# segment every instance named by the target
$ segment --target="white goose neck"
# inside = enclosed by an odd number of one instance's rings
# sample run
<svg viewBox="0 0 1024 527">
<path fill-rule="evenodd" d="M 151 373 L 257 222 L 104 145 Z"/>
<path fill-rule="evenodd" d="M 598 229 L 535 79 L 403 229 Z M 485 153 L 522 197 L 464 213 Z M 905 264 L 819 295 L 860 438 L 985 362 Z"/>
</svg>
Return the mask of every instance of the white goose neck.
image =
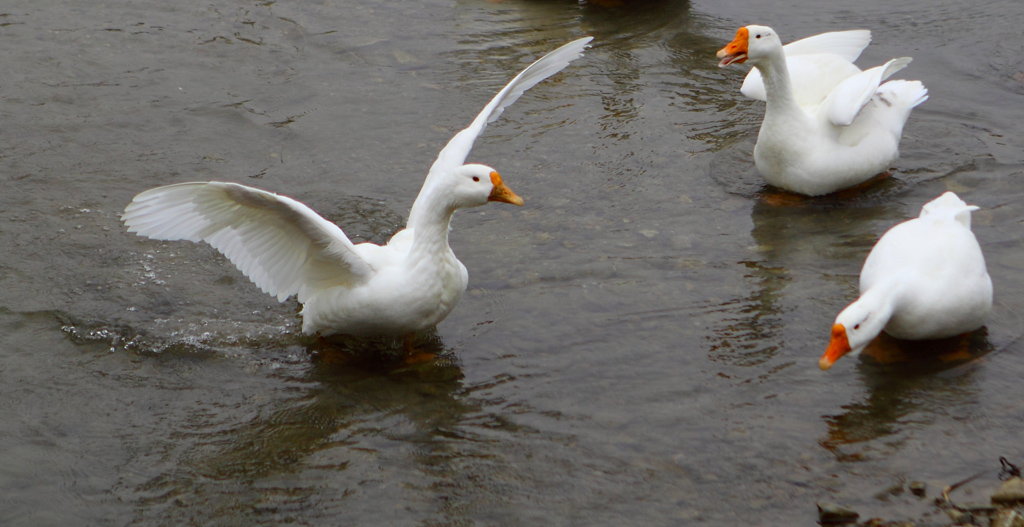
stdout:
<svg viewBox="0 0 1024 527">
<path fill-rule="evenodd" d="M 894 304 L 899 291 L 899 283 L 894 280 L 890 282 L 881 284 L 876 284 L 862 294 L 859 301 L 879 314 L 884 315 L 884 319 L 887 321 L 894 309 Z"/>
<path fill-rule="evenodd" d="M 883 331 L 888 324 L 895 310 L 901 287 L 899 280 L 892 280 L 885 283 L 875 284 L 862 294 L 858 300 L 852 304 L 844 311 L 851 310 L 862 313 L 870 313 L 867 319 L 863 321 L 861 327 L 852 329 L 858 329 L 864 340 L 860 345 L 862 347 L 867 344 Z M 855 325 L 858 322 L 850 322 Z"/>
<path fill-rule="evenodd" d="M 791 80 L 784 52 L 780 49 L 774 51 L 764 59 L 753 64 L 760 71 L 765 86 L 766 96 L 766 112 L 781 111 L 786 111 L 790 108 L 800 109 L 793 94 Z"/>
<path fill-rule="evenodd" d="M 417 224 L 423 221 L 423 217 L 427 214 L 427 209 L 431 208 L 435 199 L 433 195 L 434 193 L 428 188 L 426 183 L 424 183 L 410 211 L 407 228 L 416 228 Z"/>
<path fill-rule="evenodd" d="M 452 253 L 448 244 L 448 235 L 451 219 L 457 208 L 446 199 L 443 192 L 439 192 L 435 190 L 419 197 L 414 205 L 407 228 L 413 228 L 413 245 L 410 251 L 410 257 L 417 258 L 440 254 L 442 255 Z"/>
</svg>

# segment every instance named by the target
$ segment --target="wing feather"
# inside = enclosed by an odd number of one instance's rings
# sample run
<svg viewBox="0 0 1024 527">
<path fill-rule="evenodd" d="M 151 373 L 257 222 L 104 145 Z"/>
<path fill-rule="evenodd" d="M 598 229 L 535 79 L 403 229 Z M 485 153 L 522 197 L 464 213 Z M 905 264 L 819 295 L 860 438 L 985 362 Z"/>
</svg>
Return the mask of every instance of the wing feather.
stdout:
<svg viewBox="0 0 1024 527">
<path fill-rule="evenodd" d="M 784 46 L 786 57 L 813 54 L 832 54 L 840 56 L 851 62 L 855 62 L 865 48 L 871 43 L 871 30 L 860 29 L 823 33 L 792 42 Z"/>
<path fill-rule="evenodd" d="M 844 79 L 860 71 L 852 65 L 871 41 L 871 34 L 869 30 L 848 30 L 820 34 L 789 43 L 783 47 L 795 95 L 800 104 L 818 104 L 832 88 Z M 740 91 L 744 96 L 763 101 L 767 99 L 762 77 L 758 68 L 751 68 L 744 80 Z"/>
<path fill-rule="evenodd" d="M 526 68 L 514 78 L 489 102 L 468 127 L 455 135 L 441 151 L 429 171 L 423 186 L 410 212 L 408 227 L 414 227 L 418 209 L 422 207 L 421 200 L 439 177 L 462 165 L 471 150 L 476 139 L 483 131 L 488 123 L 492 122 L 500 116 L 504 109 L 513 103 L 526 91 L 548 77 L 562 70 L 572 61 L 581 57 L 584 50 L 593 37 L 584 37 L 568 43 L 545 55 Z"/>
<path fill-rule="evenodd" d="M 823 103 L 825 114 L 831 122 L 837 126 L 847 126 L 851 124 L 861 110 L 878 90 L 881 83 L 891 75 L 907 66 L 913 60 L 908 57 L 904 57 L 889 60 L 886 64 L 866 70 L 845 80 L 833 89 Z"/>
<path fill-rule="evenodd" d="M 340 228 L 320 216 L 303 204 L 288 197 L 233 183 L 215 182 L 193 182 L 160 187 L 139 193 L 126 208 L 122 218 L 130 231 L 156 240 L 184 240 L 208 243 L 224 255 L 262 290 L 282 300 L 295 294 L 302 303 L 315 291 L 334 286 L 349 286 L 365 282 L 373 274 L 373 268 L 357 254 L 352 243 Z"/>
</svg>

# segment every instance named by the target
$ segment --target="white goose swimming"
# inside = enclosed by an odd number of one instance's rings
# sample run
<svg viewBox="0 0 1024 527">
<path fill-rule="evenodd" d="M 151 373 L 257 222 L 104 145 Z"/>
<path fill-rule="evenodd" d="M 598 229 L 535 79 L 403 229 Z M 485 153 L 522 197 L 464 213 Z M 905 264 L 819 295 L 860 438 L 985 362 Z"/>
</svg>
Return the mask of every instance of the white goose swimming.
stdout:
<svg viewBox="0 0 1024 527">
<path fill-rule="evenodd" d="M 835 320 L 829 345 L 819 362 L 820 369 L 827 370 L 842 356 L 849 353 L 860 353 L 882 330 L 898 339 L 919 340 L 945 338 L 972 331 L 982 326 L 992 307 L 992 285 L 981 249 L 971 229 L 971 212 L 979 207 L 968 205 L 950 191 L 923 206 L 919 217 L 896 225 L 883 235 L 868 255 L 860 275 L 860 298 L 842 311 Z"/>
<path fill-rule="evenodd" d="M 911 62 L 909 57 L 893 59 L 881 66 L 862 71 L 852 63 L 871 40 L 867 29 L 819 34 L 784 46 L 774 30 L 766 26 L 750 25 L 739 29 L 735 39 L 717 53 L 720 67 L 750 61 L 754 67 L 743 83 L 741 93 L 752 98 L 766 101 L 765 115 L 754 150 L 755 166 L 769 184 L 792 192 L 812 196 L 826 194 L 856 185 L 887 171 L 899 155 L 898 148 L 904 125 L 912 109 L 927 99 L 927 91 L 919 81 L 898 80 L 882 82 Z"/>
<path fill-rule="evenodd" d="M 138 194 L 127 207 L 122 217 L 129 231 L 158 240 L 206 241 L 223 254 L 261 289 L 282 301 L 294 294 L 302 305 L 303 334 L 362 336 L 404 336 L 408 347 L 414 334 L 437 324 L 450 313 L 469 284 L 466 267 L 457 259 L 448 244 L 449 221 L 456 210 L 497 201 L 521 206 L 524 201 L 507 187 L 493 168 L 477 164 L 463 164 L 479 134 L 525 91 L 580 57 L 592 38 L 586 37 L 569 43 L 535 61 L 504 87 L 467 128 L 456 134 L 438 154 L 411 209 L 406 228 L 396 233 L 384 247 L 369 243 L 353 244 L 341 229 L 300 202 L 284 196 L 233 183 L 219 182 L 192 182 L 159 187 Z"/>
</svg>

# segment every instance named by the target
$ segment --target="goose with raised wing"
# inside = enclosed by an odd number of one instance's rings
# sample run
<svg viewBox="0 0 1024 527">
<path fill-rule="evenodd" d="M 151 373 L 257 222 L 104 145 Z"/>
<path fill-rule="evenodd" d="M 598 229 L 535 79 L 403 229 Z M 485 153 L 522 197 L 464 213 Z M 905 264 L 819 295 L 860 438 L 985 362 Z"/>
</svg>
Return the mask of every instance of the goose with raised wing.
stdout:
<svg viewBox="0 0 1024 527">
<path fill-rule="evenodd" d="M 469 127 L 457 133 L 441 151 L 431 167 L 410 212 L 407 225 L 382 246 L 370 243 L 353 244 L 340 228 L 301 203 L 285 196 L 229 182 L 192 182 L 159 187 L 138 194 L 126 208 L 122 218 L 130 231 L 157 240 L 205 241 L 218 250 L 262 290 L 282 301 L 294 294 L 302 305 L 302 330 L 304 334 L 405 337 L 408 346 L 414 334 L 437 324 L 451 312 L 468 285 L 468 273 L 448 244 L 449 223 L 456 209 L 481 206 L 492 200 L 522 206 L 524 201 L 506 186 L 493 167 L 464 163 L 478 135 L 524 92 L 580 57 L 592 38 L 586 36 L 548 53 L 521 72 L 490 101 Z"/>
<path fill-rule="evenodd" d="M 750 25 L 739 29 L 734 40 L 717 53 L 720 67 L 747 62 L 753 65 L 740 90 L 745 96 L 766 102 L 765 114 L 754 150 L 756 168 L 769 184 L 798 194 L 817 196 L 855 186 L 888 171 L 898 156 L 903 127 L 913 108 L 925 101 L 928 93 L 921 82 L 903 80 L 883 81 L 912 62 L 909 57 L 893 59 L 880 66 L 862 71 L 853 63 L 872 39 L 869 30 L 857 30 L 825 33 L 784 45 L 774 30 L 766 26 Z"/>
<path fill-rule="evenodd" d="M 982 326 L 991 310 L 993 289 L 980 246 L 971 229 L 971 214 L 978 206 L 968 205 L 952 192 L 947 192 L 923 206 L 920 216 L 894 226 L 881 237 L 868 255 L 860 275 L 860 298 L 841 312 L 835 320 L 827 350 L 819 361 L 820 369 L 827 370 L 841 357 L 849 353 L 859 354 L 882 330 L 898 339 L 921 340 L 946 338 L 970 332 Z"/>
</svg>

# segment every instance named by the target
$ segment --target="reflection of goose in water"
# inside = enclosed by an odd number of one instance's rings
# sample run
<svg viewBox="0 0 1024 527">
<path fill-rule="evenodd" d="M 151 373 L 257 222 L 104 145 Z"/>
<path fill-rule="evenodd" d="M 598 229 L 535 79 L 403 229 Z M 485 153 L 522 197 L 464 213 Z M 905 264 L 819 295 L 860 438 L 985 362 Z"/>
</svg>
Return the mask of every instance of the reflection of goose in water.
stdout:
<svg viewBox="0 0 1024 527">
<path fill-rule="evenodd" d="M 783 292 L 791 281 L 786 269 L 772 266 L 765 262 L 746 261 L 738 264 L 744 272 L 742 277 L 750 282 L 750 293 L 740 298 L 732 299 L 706 310 L 716 314 L 717 322 L 709 339 L 709 358 L 716 362 L 746 367 L 756 366 L 771 361 L 785 345 L 778 330 L 784 325 L 784 315 L 781 311 Z"/>
<path fill-rule="evenodd" d="M 528 31 L 532 34 L 549 32 L 564 35 L 566 27 L 577 26 L 603 43 L 621 41 L 625 44 L 638 38 L 654 41 L 657 32 L 667 29 L 678 31 L 684 18 L 689 18 L 690 4 L 688 0 L 604 0 L 598 1 L 558 0 L 460 0 L 457 16 L 478 19 L 484 17 L 500 17 L 506 35 Z M 487 32 L 476 35 L 480 38 L 502 38 L 502 32 L 495 33 L 495 28 L 493 23 L 486 25 Z"/>
<path fill-rule="evenodd" d="M 981 370 L 972 360 L 994 351 L 984 328 L 971 334 L 968 354 L 963 354 L 960 339 L 926 343 L 901 341 L 883 335 L 870 345 L 865 353 L 900 361 L 889 365 L 865 362 L 858 365 L 857 372 L 868 392 L 864 400 L 843 406 L 844 411 L 840 414 L 823 416 L 828 429 L 827 436 L 819 442 L 841 460 L 858 458 L 864 453 L 852 450 L 849 446 L 873 441 L 903 433 L 905 428 L 930 422 L 934 413 L 942 413 L 974 402 L 978 394 L 977 376 Z M 937 347 L 940 359 L 936 359 Z"/>
<path fill-rule="evenodd" d="M 303 305 L 303 332 L 307 334 L 369 336 L 405 335 L 409 346 L 413 335 L 439 323 L 450 313 L 466 288 L 469 274 L 448 245 L 449 223 L 456 209 L 481 206 L 493 200 L 522 206 L 523 201 L 504 185 L 498 173 L 485 165 L 463 164 L 479 134 L 524 92 L 580 57 L 590 37 L 571 42 L 537 60 L 505 86 L 466 129 L 458 133 L 438 155 L 411 210 L 406 229 L 396 233 L 386 245 L 353 244 L 337 226 L 291 198 L 232 183 L 210 182 L 185 183 L 157 188 L 138 194 L 122 216 L 130 231 L 159 240 L 205 241 L 222 253 L 265 292 L 284 300 L 294 294 Z"/>
<path fill-rule="evenodd" d="M 332 524 L 357 517 L 374 517 L 364 507 L 393 501 L 407 505 L 423 496 L 423 491 L 444 478 L 446 460 L 455 456 L 459 447 L 451 441 L 452 433 L 463 434 L 468 442 L 474 439 L 463 423 L 481 408 L 466 396 L 461 367 L 454 361 L 434 361 L 409 367 L 366 359 L 358 364 L 323 357 L 304 364 L 305 373 L 283 378 L 253 379 L 247 381 L 270 385 L 265 399 L 250 396 L 242 402 L 231 401 L 247 411 L 216 401 L 201 401 L 172 438 L 174 444 L 159 454 L 158 470 L 134 490 L 136 498 L 146 502 L 148 512 L 162 515 L 159 522 L 178 525 L 216 523 L 218 519 L 231 518 L 230 524 L 279 525 L 325 515 L 334 516 Z M 381 519 L 392 519 L 394 511 L 380 511 Z"/>
<path fill-rule="evenodd" d="M 722 126 L 719 110 L 734 105 L 733 97 L 723 83 L 721 89 L 709 88 L 708 81 L 720 77 L 716 64 L 705 57 L 717 48 L 717 41 L 707 36 L 712 20 L 692 14 L 690 2 L 683 0 L 615 0 L 598 2 L 573 0 L 505 0 L 495 3 L 490 0 L 461 0 L 459 4 L 467 9 L 458 13 L 466 25 L 479 24 L 483 30 L 468 37 L 484 52 L 499 52 L 503 45 L 530 46 L 540 37 L 561 38 L 569 28 L 594 36 L 601 58 L 587 65 L 594 70 L 587 83 L 578 86 L 600 105 L 578 119 L 596 120 L 600 142 L 594 143 L 594 136 L 580 132 L 580 143 L 591 145 L 599 155 L 595 162 L 604 174 L 614 174 L 613 182 L 641 177 L 655 163 L 664 163 L 669 171 L 679 148 L 680 133 L 705 143 L 717 143 Z M 483 24 L 480 20 L 491 22 L 498 18 L 506 27 L 504 32 L 495 32 L 493 23 Z M 630 145 L 625 149 L 614 149 L 608 145 L 617 142 Z M 466 51 L 453 51 L 461 62 Z M 651 126 L 652 119 L 670 126 Z M 617 156 L 613 160 L 602 156 Z"/>
</svg>

